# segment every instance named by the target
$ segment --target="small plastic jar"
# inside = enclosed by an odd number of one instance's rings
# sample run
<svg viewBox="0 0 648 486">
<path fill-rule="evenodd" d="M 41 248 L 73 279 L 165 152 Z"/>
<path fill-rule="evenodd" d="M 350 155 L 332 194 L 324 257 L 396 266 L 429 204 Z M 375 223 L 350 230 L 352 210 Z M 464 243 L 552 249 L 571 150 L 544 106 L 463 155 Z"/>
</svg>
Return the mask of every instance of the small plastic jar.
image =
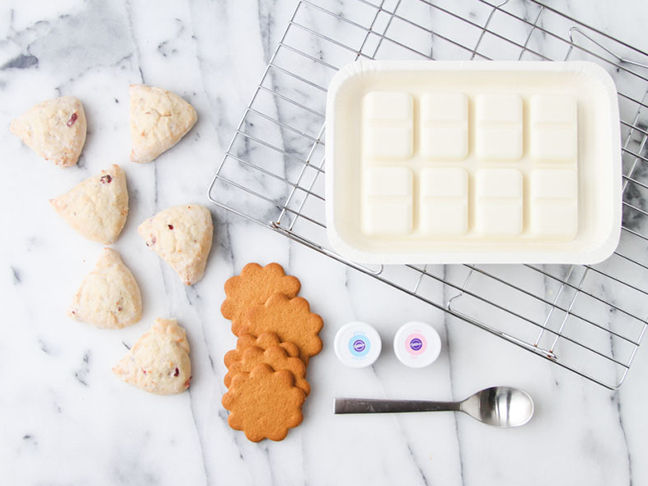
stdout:
<svg viewBox="0 0 648 486">
<path fill-rule="evenodd" d="M 334 345 L 335 352 L 340 361 L 349 367 L 358 368 L 366 367 L 372 365 L 380 355 L 382 347 L 380 335 L 372 326 L 363 322 L 355 321 L 346 324 L 339 329 L 336 335 Z"/>
<path fill-rule="evenodd" d="M 439 356 L 441 349 L 441 340 L 439 334 L 434 328 L 427 324 L 414 321 L 404 324 L 397 332 L 394 339 L 394 351 L 398 359 L 407 366 L 413 368 L 421 368 L 432 364 Z"/>
</svg>

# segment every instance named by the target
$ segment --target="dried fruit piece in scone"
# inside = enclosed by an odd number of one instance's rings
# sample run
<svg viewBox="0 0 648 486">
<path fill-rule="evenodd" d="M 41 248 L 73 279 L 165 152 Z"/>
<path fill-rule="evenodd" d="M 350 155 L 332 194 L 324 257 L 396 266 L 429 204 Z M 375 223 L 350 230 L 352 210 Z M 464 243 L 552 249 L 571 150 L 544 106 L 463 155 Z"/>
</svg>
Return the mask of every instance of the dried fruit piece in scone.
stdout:
<svg viewBox="0 0 648 486">
<path fill-rule="evenodd" d="M 270 296 L 276 293 L 281 293 L 292 299 L 297 295 L 301 286 L 300 281 L 295 277 L 286 275 L 282 266 L 277 263 L 271 263 L 263 267 L 256 263 L 249 263 L 242 270 L 240 275 L 232 277 L 226 281 L 225 287 L 226 298 L 221 307 L 221 312 L 224 317 L 232 321 L 232 330 L 236 323 L 251 306 L 265 303 Z M 234 332 L 237 336 L 241 333 Z"/>
<path fill-rule="evenodd" d="M 250 373 L 240 373 L 233 377 L 229 390 L 222 398 L 222 405 L 229 411 L 228 423 L 232 429 L 244 431 L 246 436 L 250 441 L 258 442 L 266 438 L 276 441 L 284 440 L 289 429 L 295 427 L 301 423 L 303 419 L 301 408 L 305 399 L 305 392 L 294 385 L 294 376 L 288 370 L 273 371 L 270 366 L 260 363 L 255 366 Z"/>
<path fill-rule="evenodd" d="M 59 98 L 45 101 L 34 106 L 14 120 L 10 126 L 10 132 L 17 136 L 30 148 L 44 159 L 53 161 L 58 167 L 69 167 L 76 164 L 80 155 L 85 142 L 87 128 L 85 115 L 82 103 L 71 95 Z"/>
<path fill-rule="evenodd" d="M 179 142 L 182 137 L 191 130 L 197 120 L 197 115 L 193 106 L 177 95 L 164 89 L 142 85 L 130 85 L 130 121 L 132 148 L 130 159 L 134 162 L 141 163 L 150 162 Z"/>
<path fill-rule="evenodd" d="M 240 360 L 232 362 L 224 379 L 225 385 L 229 388 L 232 378 L 237 374 L 243 372 L 251 372 L 255 365 L 259 363 L 264 363 L 269 365 L 275 372 L 284 369 L 290 371 L 293 375 L 295 379 L 295 385 L 304 391 L 306 395 L 310 394 L 311 387 L 305 377 L 306 371 L 306 367 L 300 359 L 295 357 L 289 357 L 285 351 L 276 344 L 264 350 L 256 346 L 252 346 L 245 350 Z"/>
<path fill-rule="evenodd" d="M 125 174 L 118 165 L 113 165 L 106 170 L 101 171 L 101 174 L 91 177 L 78 184 L 67 193 L 50 200 L 50 204 L 67 222 L 72 228 L 88 239 L 105 244 L 111 244 L 117 239 L 123 228 L 128 215 L 128 205 L 129 201 Z"/>
<path fill-rule="evenodd" d="M 145 241 L 147 246 L 151 248 L 177 272 L 185 285 L 192 285 L 200 280 L 204 274 L 207 259 L 212 245 L 213 230 L 212 216 L 208 209 L 199 205 L 192 204 L 173 207 L 162 211 L 142 223 L 138 228 L 138 232 Z"/>
<path fill-rule="evenodd" d="M 233 332 L 237 335 L 245 333 L 258 334 L 269 331 L 277 334 L 281 340 L 295 343 L 300 349 L 300 358 L 304 361 L 320 352 L 322 348 L 322 342 L 318 335 L 323 326 L 323 319 L 318 315 L 311 312 L 308 301 L 300 297 L 289 299 L 283 294 L 278 293 L 271 296 L 264 304 L 251 307 L 243 318 L 233 323 Z"/>
<path fill-rule="evenodd" d="M 251 334 L 242 334 L 237 340 L 236 349 L 228 351 L 224 357 L 224 365 L 229 368 L 231 363 L 242 359 L 243 354 L 248 347 L 255 346 L 265 350 L 274 345 L 279 346 L 284 350 L 289 357 L 299 357 L 299 349 L 294 343 L 288 342 L 282 342 L 279 338 L 276 333 L 269 332 L 265 332 L 256 337 Z"/>
<path fill-rule="evenodd" d="M 123 262 L 120 256 L 115 250 L 104 247 L 94 268 L 85 278 L 76 294 L 68 311 L 68 315 L 77 320 L 94 325 L 101 328 L 118 329 L 134 324 L 141 319 L 142 307 L 140 291 L 137 283 L 131 272 Z"/>
<path fill-rule="evenodd" d="M 139 338 L 126 356 L 113 367 L 112 371 L 124 381 L 148 392 L 163 395 L 167 395 L 181 393 L 189 387 L 191 376 L 190 347 L 186 337 L 186 331 L 173 319 L 157 319 L 152 327 Z"/>
</svg>

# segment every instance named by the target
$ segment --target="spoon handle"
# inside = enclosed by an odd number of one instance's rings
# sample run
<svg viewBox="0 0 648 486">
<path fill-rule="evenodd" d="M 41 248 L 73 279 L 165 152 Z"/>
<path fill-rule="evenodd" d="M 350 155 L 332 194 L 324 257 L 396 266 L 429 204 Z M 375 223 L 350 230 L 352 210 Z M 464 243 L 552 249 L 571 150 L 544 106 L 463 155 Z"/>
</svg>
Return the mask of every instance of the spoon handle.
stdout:
<svg viewBox="0 0 648 486">
<path fill-rule="evenodd" d="M 335 398 L 335 414 L 375 413 L 411 412 L 434 411 L 459 411 L 460 402 L 446 402 L 422 400 L 394 400 L 372 399 Z"/>
</svg>

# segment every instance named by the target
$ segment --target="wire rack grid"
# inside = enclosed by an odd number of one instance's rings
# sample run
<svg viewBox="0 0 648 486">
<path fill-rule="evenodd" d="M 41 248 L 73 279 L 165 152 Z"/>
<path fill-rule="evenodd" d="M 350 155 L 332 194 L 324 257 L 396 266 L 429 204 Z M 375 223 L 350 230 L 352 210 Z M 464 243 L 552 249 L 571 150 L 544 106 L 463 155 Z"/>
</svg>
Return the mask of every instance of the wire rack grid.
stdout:
<svg viewBox="0 0 648 486">
<path fill-rule="evenodd" d="M 254 221 L 534 353 L 610 389 L 618 388 L 626 377 L 646 329 L 648 314 L 642 304 L 648 295 L 648 145 L 648 54 L 535 0 L 506 0 L 494 5 L 486 0 L 453 1 L 449 0 L 300 0 L 249 104 L 209 188 L 209 199 L 215 204 L 249 220 Z M 614 77 L 619 92 L 623 158 L 623 225 L 621 242 L 613 256 L 601 264 L 586 266 L 562 265 L 416 265 L 362 266 L 346 260 L 330 249 L 325 226 L 324 161 L 324 129 L 327 83 L 342 66 L 359 59 L 592 60 L 601 65 Z"/>
</svg>

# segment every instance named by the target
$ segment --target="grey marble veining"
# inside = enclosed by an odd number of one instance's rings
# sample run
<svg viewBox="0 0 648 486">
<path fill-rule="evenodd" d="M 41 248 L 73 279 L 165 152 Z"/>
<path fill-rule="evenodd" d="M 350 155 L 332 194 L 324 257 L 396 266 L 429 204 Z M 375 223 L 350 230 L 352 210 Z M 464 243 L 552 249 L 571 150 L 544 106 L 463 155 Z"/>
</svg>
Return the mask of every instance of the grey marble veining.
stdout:
<svg viewBox="0 0 648 486">
<path fill-rule="evenodd" d="M 168 206 L 190 202 L 206 204 L 207 187 L 296 5 L 296 1 L 139 1 L 75 0 L 19 2 L 8 0 L 0 13 L 0 127 L 0 159 L 4 170 L 0 182 L 0 290 L 4 312 L 0 348 L 0 485 L 163 485 L 442 484 L 447 485 L 520 484 L 643 484 L 647 482 L 648 421 L 645 416 L 648 351 L 640 349 L 627 381 L 617 393 L 610 392 L 506 342 L 257 225 L 215 208 L 216 237 L 204 281 L 185 289 L 173 271 L 142 243 L 135 229 L 143 219 Z M 219 310 L 224 297 L 223 283 L 249 261 L 279 262 L 303 281 L 302 293 L 325 321 L 323 354 L 312 359 L 308 376 L 313 390 L 304 408 L 305 421 L 282 442 L 253 444 L 227 426 L 227 413 L 219 403 L 225 390 L 223 356 L 236 342 Z M 120 331 L 102 331 L 67 319 L 66 308 L 81 279 L 92 267 L 101 247 L 78 236 L 50 210 L 48 200 L 111 163 L 120 163 L 127 173 L 131 200 L 129 219 L 115 246 L 140 283 L 144 305 L 143 322 Z M 537 416 L 520 430 L 496 430 L 454 414 L 371 416 L 333 416 L 332 401 L 335 396 L 459 399 L 494 383 L 524 387 L 536 400 Z M 189 392 L 173 397 L 151 396 L 120 382 L 109 370 L 157 317 L 175 316 L 188 331 L 195 375 Z M 150 165 L 129 163 L 128 84 L 142 82 L 162 86 L 184 96 L 198 110 L 199 122 L 181 143 Z M 11 119 L 39 100 L 70 94 L 82 99 L 88 119 L 88 138 L 79 167 L 62 170 L 38 158 L 7 131 Z M 646 51 L 644 31 L 648 10 L 643 2 L 555 1 L 548 4 Z M 441 332 L 444 349 L 439 361 L 425 370 L 409 370 L 398 363 L 390 346 L 397 327 L 408 320 L 430 321 Z M 337 328 L 354 318 L 375 324 L 382 336 L 384 353 L 371 369 L 351 370 L 337 362 L 331 344 Z M 268 107 L 284 123 L 318 133 L 317 118 L 304 125 L 294 111 L 279 104 Z M 479 25 L 486 20 L 490 8 L 478 2 L 465 2 L 455 10 Z M 623 289 L 590 276 L 592 292 L 621 303 Z M 551 281 L 529 271 L 525 284 L 547 298 L 556 297 Z M 439 37 L 421 40 L 425 52 L 445 58 L 457 52 Z M 278 129 L 262 133 L 284 147 L 300 150 L 300 138 Z M 513 0 L 511 8 L 533 22 L 539 10 L 535 3 Z M 457 28 L 428 8 L 421 13 L 436 31 Z M 462 297 L 456 305 L 486 321 L 497 317 Z M 544 55 L 554 55 L 556 46 L 539 34 L 528 47 Z M 282 193 L 272 191 L 270 179 L 250 171 L 250 183 L 269 190 L 269 197 L 280 200 Z M 457 292 L 429 284 L 428 296 L 445 303 Z M 628 191 L 625 201 L 645 209 L 646 199 L 640 190 Z M 443 277 L 462 281 L 466 270 L 447 267 Z M 300 96 L 316 111 L 324 106 L 306 90 Z M 354 0 L 335 2 L 340 12 L 351 12 Z M 323 60 L 335 60 L 325 43 L 318 44 Z M 610 316 L 610 326 L 627 324 L 619 313 Z M 645 295 L 632 301 L 633 311 L 642 312 Z M 277 214 L 259 206 L 260 217 L 271 221 Z M 278 168 L 292 176 L 293 167 L 279 159 Z M 499 50 L 497 42 L 484 40 L 484 50 Z M 645 263 L 644 245 L 632 249 Z M 632 80 L 621 77 L 619 82 L 632 91 Z M 523 37 L 527 31 L 518 27 L 509 34 Z M 640 161 L 636 175 L 644 178 L 645 168 Z M 466 39 L 476 43 L 473 31 L 465 30 Z M 242 152 L 258 149 L 250 145 L 236 148 Z M 632 150 L 645 150 L 638 138 Z M 325 81 L 326 70 L 312 74 Z M 454 2 L 440 0 L 434 4 L 449 6 Z M 345 25 L 330 24 L 342 34 Z M 640 216 L 636 228 L 646 228 Z"/>
</svg>

